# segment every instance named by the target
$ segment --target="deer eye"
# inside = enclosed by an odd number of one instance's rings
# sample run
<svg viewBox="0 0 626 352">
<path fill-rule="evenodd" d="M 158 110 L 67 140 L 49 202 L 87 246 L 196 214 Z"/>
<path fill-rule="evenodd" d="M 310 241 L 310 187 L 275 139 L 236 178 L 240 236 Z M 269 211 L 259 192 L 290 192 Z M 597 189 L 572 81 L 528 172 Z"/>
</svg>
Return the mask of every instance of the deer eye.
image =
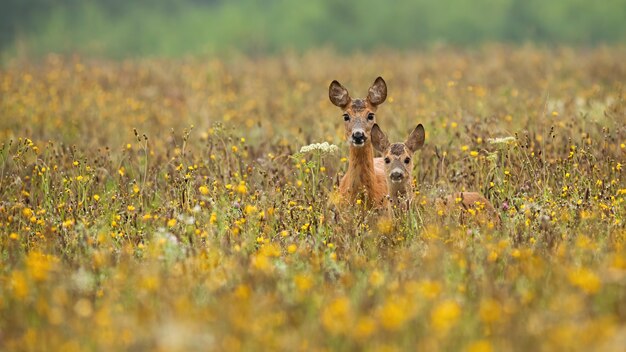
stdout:
<svg viewBox="0 0 626 352">
<path fill-rule="evenodd" d="M 346 113 L 347 114 L 343 114 L 344 121 L 348 121 L 350 120 L 350 116 Z"/>
<path fill-rule="evenodd" d="M 374 120 L 375 114 L 370 112 L 367 117 L 369 121 L 370 119 L 370 121 L 373 120 Z"/>
<path fill-rule="evenodd" d="M 409 164 L 411 160 L 409 157 L 406 157 L 404 161 L 405 164 Z"/>
<path fill-rule="evenodd" d="M 386 164 L 389 164 L 391 162 L 390 158 L 386 157 L 385 156 L 384 160 Z"/>
</svg>

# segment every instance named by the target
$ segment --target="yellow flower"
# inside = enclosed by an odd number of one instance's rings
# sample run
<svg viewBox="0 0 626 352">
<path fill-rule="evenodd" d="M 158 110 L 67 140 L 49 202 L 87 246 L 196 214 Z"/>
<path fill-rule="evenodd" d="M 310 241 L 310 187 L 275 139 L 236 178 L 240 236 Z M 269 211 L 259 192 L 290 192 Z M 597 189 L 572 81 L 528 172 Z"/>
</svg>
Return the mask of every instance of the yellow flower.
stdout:
<svg viewBox="0 0 626 352">
<path fill-rule="evenodd" d="M 370 336 L 375 332 L 376 328 L 376 321 L 370 317 L 365 316 L 358 319 L 354 332 L 354 337 L 358 339 L 364 339 Z"/>
<path fill-rule="evenodd" d="M 490 323 L 494 323 L 500 320 L 501 316 L 501 310 L 499 302 L 493 299 L 485 299 L 480 304 L 479 313 L 480 317 L 483 322 L 488 324 Z"/>
<path fill-rule="evenodd" d="M 199 187 L 199 191 L 202 195 L 206 195 L 209 194 L 209 189 L 208 187 L 203 185 Z"/>
<path fill-rule="evenodd" d="M 27 281 L 22 271 L 16 270 L 11 272 L 9 280 L 9 284 L 11 288 L 14 297 L 18 299 L 24 299 L 28 295 L 29 289 Z"/>
<path fill-rule="evenodd" d="M 322 325 L 326 331 L 334 335 L 344 334 L 351 328 L 352 314 L 350 303 L 346 297 L 339 297 L 323 308 L 321 314 Z"/>
<path fill-rule="evenodd" d="M 247 193 L 247 188 L 244 181 L 241 181 L 239 185 L 237 186 L 236 191 L 238 193 L 244 195 Z"/>
<path fill-rule="evenodd" d="M 297 290 L 301 293 L 305 293 L 310 290 L 310 289 L 313 285 L 313 281 L 311 277 L 309 275 L 301 274 L 297 274 L 294 278 L 294 283 Z"/>
<path fill-rule="evenodd" d="M 171 219 L 167 221 L 167 226 L 171 228 L 175 226 L 177 224 L 177 220 L 175 219 Z"/>
<path fill-rule="evenodd" d="M 36 281 L 43 281 L 47 279 L 49 273 L 54 267 L 58 263 L 59 259 L 51 255 L 44 254 L 40 252 L 35 251 L 28 254 L 26 258 L 26 264 L 27 270 L 31 277 Z"/>
<path fill-rule="evenodd" d="M 391 218 L 383 217 L 377 222 L 377 228 L 380 233 L 386 235 L 391 233 L 393 229 L 393 222 Z"/>
<path fill-rule="evenodd" d="M 410 317 L 409 311 L 405 300 L 398 297 L 396 297 L 387 300 L 383 305 L 379 313 L 380 318 L 380 322 L 383 327 L 388 330 L 394 331 L 399 330 Z"/>
<path fill-rule="evenodd" d="M 493 350 L 492 346 L 490 342 L 486 340 L 478 340 L 473 342 L 467 347 L 466 352 L 492 352 Z"/>
<path fill-rule="evenodd" d="M 288 253 L 291 254 L 295 253 L 297 249 L 297 245 L 293 244 L 290 244 L 287 249 Z"/>
<path fill-rule="evenodd" d="M 25 218 L 29 218 L 32 217 L 33 213 L 33 210 L 27 207 L 23 209 L 22 208 L 22 213 Z"/>
<path fill-rule="evenodd" d="M 597 275 L 592 271 L 586 268 L 580 268 L 569 271 L 568 278 L 571 284 L 582 289 L 585 293 L 590 294 L 594 294 L 600 290 L 601 286 L 601 282 Z"/>
<path fill-rule="evenodd" d="M 98 194 L 95 194 L 93 197 L 93 198 L 95 201 L 99 201 L 100 197 Z"/>
<path fill-rule="evenodd" d="M 258 208 L 255 206 L 251 205 L 247 204 L 249 205 L 246 205 L 244 211 L 246 215 L 253 215 L 257 213 L 258 212 Z"/>
<path fill-rule="evenodd" d="M 132 205 L 128 205 L 127 208 L 128 211 L 131 212 L 135 211 L 135 207 Z"/>
<path fill-rule="evenodd" d="M 433 310 L 431 314 L 431 322 L 434 328 L 438 332 L 443 333 L 447 333 L 457 322 L 459 318 L 461 313 L 461 309 L 459 305 L 455 301 L 451 300 L 446 300 L 439 303 Z"/>
</svg>

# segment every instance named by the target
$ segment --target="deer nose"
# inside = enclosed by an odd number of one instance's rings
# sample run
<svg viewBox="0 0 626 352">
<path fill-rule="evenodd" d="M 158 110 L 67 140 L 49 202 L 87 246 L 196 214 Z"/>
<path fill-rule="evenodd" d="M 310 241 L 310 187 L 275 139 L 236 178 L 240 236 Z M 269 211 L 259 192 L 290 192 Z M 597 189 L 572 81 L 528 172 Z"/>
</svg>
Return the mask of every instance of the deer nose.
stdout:
<svg viewBox="0 0 626 352">
<path fill-rule="evenodd" d="M 396 170 L 390 173 L 390 179 L 395 182 L 397 182 L 401 181 L 404 177 L 404 173 Z"/>
<path fill-rule="evenodd" d="M 366 137 L 363 131 L 356 131 L 352 133 L 352 139 L 355 144 L 362 144 L 365 142 L 366 138 Z"/>
</svg>

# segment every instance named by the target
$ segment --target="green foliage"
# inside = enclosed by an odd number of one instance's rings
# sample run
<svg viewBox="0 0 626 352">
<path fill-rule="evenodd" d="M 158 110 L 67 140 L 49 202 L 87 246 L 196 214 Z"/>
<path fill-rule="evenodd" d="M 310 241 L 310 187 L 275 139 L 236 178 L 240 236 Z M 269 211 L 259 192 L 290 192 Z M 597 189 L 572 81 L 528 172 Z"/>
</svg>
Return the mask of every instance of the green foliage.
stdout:
<svg viewBox="0 0 626 352">
<path fill-rule="evenodd" d="M 327 0 L 311 2 L 278 0 L 260 1 L 249 0 L 229 1 L 169 0 L 128 2 L 92 0 L 84 1 L 68 0 L 53 2 L 41 0 L 9 1 L 0 17 L 4 26 L 0 40 L 0 47 L 6 51 L 5 56 L 17 54 L 38 55 L 49 52 L 78 52 L 116 57 L 150 55 L 175 56 L 185 54 L 212 53 L 234 50 L 250 53 L 275 52 L 293 49 L 299 50 L 328 45 L 343 51 L 368 50 L 384 47 L 406 49 L 419 48 L 441 42 L 459 45 L 496 41 L 559 43 L 582 45 L 624 41 L 626 37 L 626 0 L 610 0 L 594 3 L 582 0 L 565 1 L 511 0 L 451 0 L 443 2 L 402 0 L 384 2 L 372 0 L 356 1 Z"/>
</svg>

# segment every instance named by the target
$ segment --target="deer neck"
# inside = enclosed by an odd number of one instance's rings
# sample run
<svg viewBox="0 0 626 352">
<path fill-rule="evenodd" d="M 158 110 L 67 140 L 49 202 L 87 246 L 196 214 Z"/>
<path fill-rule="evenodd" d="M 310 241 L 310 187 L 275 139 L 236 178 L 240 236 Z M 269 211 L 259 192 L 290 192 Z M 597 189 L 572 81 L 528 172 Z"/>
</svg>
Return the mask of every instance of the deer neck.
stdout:
<svg viewBox="0 0 626 352">
<path fill-rule="evenodd" d="M 367 143 L 364 147 L 358 147 L 350 146 L 349 163 L 347 174 L 349 174 L 350 184 L 352 190 L 357 192 L 363 189 L 370 192 L 374 189 L 376 180 L 374 165 L 374 155 L 372 143 Z"/>
</svg>

